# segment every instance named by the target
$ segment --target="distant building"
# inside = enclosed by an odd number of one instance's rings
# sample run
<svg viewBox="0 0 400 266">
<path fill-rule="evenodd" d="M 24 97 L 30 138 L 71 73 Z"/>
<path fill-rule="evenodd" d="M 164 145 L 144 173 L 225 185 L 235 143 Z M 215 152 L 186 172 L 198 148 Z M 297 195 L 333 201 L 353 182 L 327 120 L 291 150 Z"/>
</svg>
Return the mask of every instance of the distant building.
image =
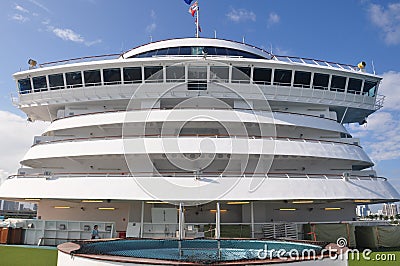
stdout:
<svg viewBox="0 0 400 266">
<path fill-rule="evenodd" d="M 387 203 L 383 204 L 382 214 L 385 216 L 394 216 L 398 214 L 398 212 L 397 205 L 393 203 L 391 204 L 385 204 Z"/>
<path fill-rule="evenodd" d="M 369 215 L 370 214 L 370 210 L 368 205 L 358 205 L 356 208 L 356 213 L 358 217 L 365 217 Z"/>
</svg>

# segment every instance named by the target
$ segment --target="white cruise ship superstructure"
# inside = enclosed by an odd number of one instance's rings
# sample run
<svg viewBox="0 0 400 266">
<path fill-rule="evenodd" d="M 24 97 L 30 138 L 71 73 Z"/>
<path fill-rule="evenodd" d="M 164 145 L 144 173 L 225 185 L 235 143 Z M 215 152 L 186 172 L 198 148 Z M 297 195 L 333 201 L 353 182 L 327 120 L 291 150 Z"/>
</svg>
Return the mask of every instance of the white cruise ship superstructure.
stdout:
<svg viewBox="0 0 400 266">
<path fill-rule="evenodd" d="M 41 120 L 52 122 L 42 135 L 35 137 L 33 145 L 21 161 L 23 167 L 0 186 L 0 197 L 8 200 L 37 202 L 39 220 L 66 220 L 115 221 L 117 231 L 125 231 L 129 221 L 140 226 L 141 236 L 157 236 L 157 224 L 176 223 L 177 203 L 184 207 L 185 222 L 191 224 L 214 223 L 216 210 L 220 215 L 220 222 L 230 224 L 251 224 L 254 234 L 254 225 L 273 222 L 319 222 L 356 220 L 355 205 L 398 201 L 400 196 L 385 177 L 380 177 L 373 169 L 373 163 L 357 139 L 352 137 L 342 124 L 349 123 L 365 123 L 368 116 L 382 107 L 382 100 L 378 95 L 378 88 L 381 78 L 354 66 L 304 58 L 276 56 L 254 46 L 227 40 L 200 38 L 185 38 L 153 42 L 133 49 L 111 59 L 97 58 L 56 62 L 13 74 L 19 91 L 18 106 L 27 116 L 30 121 Z"/>
</svg>

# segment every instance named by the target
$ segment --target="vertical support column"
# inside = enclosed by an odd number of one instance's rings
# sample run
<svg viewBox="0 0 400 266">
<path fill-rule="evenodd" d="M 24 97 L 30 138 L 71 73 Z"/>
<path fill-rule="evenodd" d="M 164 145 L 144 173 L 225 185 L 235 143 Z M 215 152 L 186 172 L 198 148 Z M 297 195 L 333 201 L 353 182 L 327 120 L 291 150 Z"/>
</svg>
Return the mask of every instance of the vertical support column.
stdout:
<svg viewBox="0 0 400 266">
<path fill-rule="evenodd" d="M 181 202 L 180 201 L 179 208 L 179 217 L 178 215 L 179 221 L 179 226 L 178 224 L 179 232 L 179 240 L 182 240 L 184 237 L 184 204 Z"/>
<path fill-rule="evenodd" d="M 145 204 L 144 206 L 145 202 L 143 200 L 141 203 L 141 214 L 140 229 L 140 238 L 143 238 L 144 226 L 144 208 Z"/>
<path fill-rule="evenodd" d="M 254 218 L 254 202 L 251 202 L 250 205 L 250 209 L 251 215 L 250 213 L 251 219 L 251 237 L 253 238 L 255 237 Z"/>
<path fill-rule="evenodd" d="M 220 238 L 220 204 L 221 203 L 217 202 L 216 207 L 216 223 L 215 234 L 215 238 L 219 240 Z"/>
</svg>

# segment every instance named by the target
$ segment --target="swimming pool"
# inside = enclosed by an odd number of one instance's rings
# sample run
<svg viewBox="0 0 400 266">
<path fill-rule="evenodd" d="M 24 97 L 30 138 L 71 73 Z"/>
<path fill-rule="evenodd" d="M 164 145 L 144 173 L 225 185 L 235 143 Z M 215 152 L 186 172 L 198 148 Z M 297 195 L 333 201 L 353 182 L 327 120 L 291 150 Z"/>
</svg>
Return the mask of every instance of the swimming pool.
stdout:
<svg viewBox="0 0 400 266">
<path fill-rule="evenodd" d="M 249 240 L 207 240 L 203 239 L 189 240 L 165 240 L 143 239 L 137 239 L 133 240 L 116 240 L 82 243 L 80 249 L 74 251 L 74 254 L 81 254 L 104 255 L 152 259 L 173 261 L 192 262 L 210 263 L 220 261 L 237 261 L 246 260 L 269 259 L 280 257 L 289 257 L 292 253 L 302 254 L 302 252 L 315 252 L 316 255 L 321 251 L 322 247 L 315 245 L 291 242 L 277 241 Z"/>
</svg>

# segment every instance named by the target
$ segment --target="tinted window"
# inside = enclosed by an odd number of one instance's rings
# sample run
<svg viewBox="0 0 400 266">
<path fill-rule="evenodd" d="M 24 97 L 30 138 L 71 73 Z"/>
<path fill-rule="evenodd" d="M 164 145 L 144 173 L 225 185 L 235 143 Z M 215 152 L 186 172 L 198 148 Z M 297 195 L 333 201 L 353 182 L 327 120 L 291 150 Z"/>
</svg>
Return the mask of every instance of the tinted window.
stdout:
<svg viewBox="0 0 400 266">
<path fill-rule="evenodd" d="M 250 82 L 251 68 L 249 67 L 237 67 L 233 66 L 232 69 L 232 82 L 235 83 L 240 83 L 245 82 L 243 83 L 248 83 Z"/>
<path fill-rule="evenodd" d="M 125 67 L 127 68 L 123 68 L 124 83 L 126 84 L 129 83 L 141 83 L 142 81 L 142 76 L 141 67 Z"/>
<path fill-rule="evenodd" d="M 120 68 L 113 68 L 109 69 L 103 69 L 103 75 L 104 83 L 105 85 L 109 85 L 120 84 L 121 82 L 121 72 Z"/>
<path fill-rule="evenodd" d="M 359 79 L 349 78 L 348 86 L 347 91 L 348 93 L 359 94 L 361 92 L 362 80 Z"/>
<path fill-rule="evenodd" d="M 64 81 L 63 74 L 53 74 L 55 75 L 50 75 L 48 76 L 50 89 L 51 90 L 63 89 L 64 87 Z"/>
<path fill-rule="evenodd" d="M 328 89 L 329 81 L 329 76 L 328 74 L 314 73 L 313 82 L 313 88 L 316 89 L 326 90 Z"/>
<path fill-rule="evenodd" d="M 363 90 L 363 94 L 367 94 L 369 96 L 374 97 L 376 94 L 376 90 L 378 82 L 374 81 L 365 81 L 364 84 Z"/>
<path fill-rule="evenodd" d="M 274 85 L 289 86 L 291 85 L 292 70 L 275 69 L 274 74 Z"/>
<path fill-rule="evenodd" d="M 172 47 L 168 49 L 168 55 L 179 55 L 179 47 Z"/>
<path fill-rule="evenodd" d="M 20 94 L 24 94 L 31 93 L 31 83 L 29 78 L 25 79 L 18 80 L 18 86 Z"/>
<path fill-rule="evenodd" d="M 191 55 L 191 47 L 180 47 L 180 53 L 178 54 L 183 55 Z"/>
<path fill-rule="evenodd" d="M 189 81 L 187 85 L 188 90 L 207 90 L 207 82 L 205 81 Z"/>
<path fill-rule="evenodd" d="M 185 81 L 185 67 L 183 66 L 168 66 L 170 67 L 166 67 L 166 78 L 167 82 L 172 82 Z"/>
<path fill-rule="evenodd" d="M 344 92 L 346 83 L 346 78 L 341 76 L 337 76 L 333 75 L 332 77 L 331 84 L 331 90 L 335 91 Z"/>
<path fill-rule="evenodd" d="M 309 88 L 310 86 L 311 77 L 311 73 L 310 72 L 296 71 L 295 72 L 294 83 L 294 87 L 302 87 Z"/>
<path fill-rule="evenodd" d="M 211 66 L 210 69 L 210 80 L 213 81 L 224 82 L 228 82 L 229 80 L 229 67 L 227 66 Z"/>
<path fill-rule="evenodd" d="M 145 81 L 146 82 L 162 82 L 163 80 L 163 67 L 161 66 L 146 66 L 148 67 L 144 67 Z"/>
<path fill-rule="evenodd" d="M 206 81 L 207 77 L 207 67 L 203 66 L 189 66 L 188 71 L 188 79 L 191 80 L 202 80 Z"/>
<path fill-rule="evenodd" d="M 65 73 L 66 77 L 66 82 L 68 87 L 82 87 L 82 79 L 81 72 L 77 71 L 78 72 L 71 72 Z"/>
<path fill-rule="evenodd" d="M 168 48 L 164 48 L 166 49 L 161 49 L 157 50 L 157 56 L 164 56 L 168 54 Z"/>
<path fill-rule="evenodd" d="M 101 81 L 100 70 L 87 70 L 89 71 L 84 71 L 85 86 L 89 87 L 90 86 L 97 86 L 101 85 Z"/>
<path fill-rule="evenodd" d="M 268 68 L 257 68 L 255 67 L 253 71 L 253 81 L 257 84 L 261 84 L 270 85 L 271 83 L 271 78 L 272 70 Z"/>
<path fill-rule="evenodd" d="M 32 78 L 34 89 L 35 92 L 44 91 L 48 90 L 47 89 L 47 83 L 46 78 L 45 76 L 41 76 L 39 77 L 34 77 Z"/>
</svg>

